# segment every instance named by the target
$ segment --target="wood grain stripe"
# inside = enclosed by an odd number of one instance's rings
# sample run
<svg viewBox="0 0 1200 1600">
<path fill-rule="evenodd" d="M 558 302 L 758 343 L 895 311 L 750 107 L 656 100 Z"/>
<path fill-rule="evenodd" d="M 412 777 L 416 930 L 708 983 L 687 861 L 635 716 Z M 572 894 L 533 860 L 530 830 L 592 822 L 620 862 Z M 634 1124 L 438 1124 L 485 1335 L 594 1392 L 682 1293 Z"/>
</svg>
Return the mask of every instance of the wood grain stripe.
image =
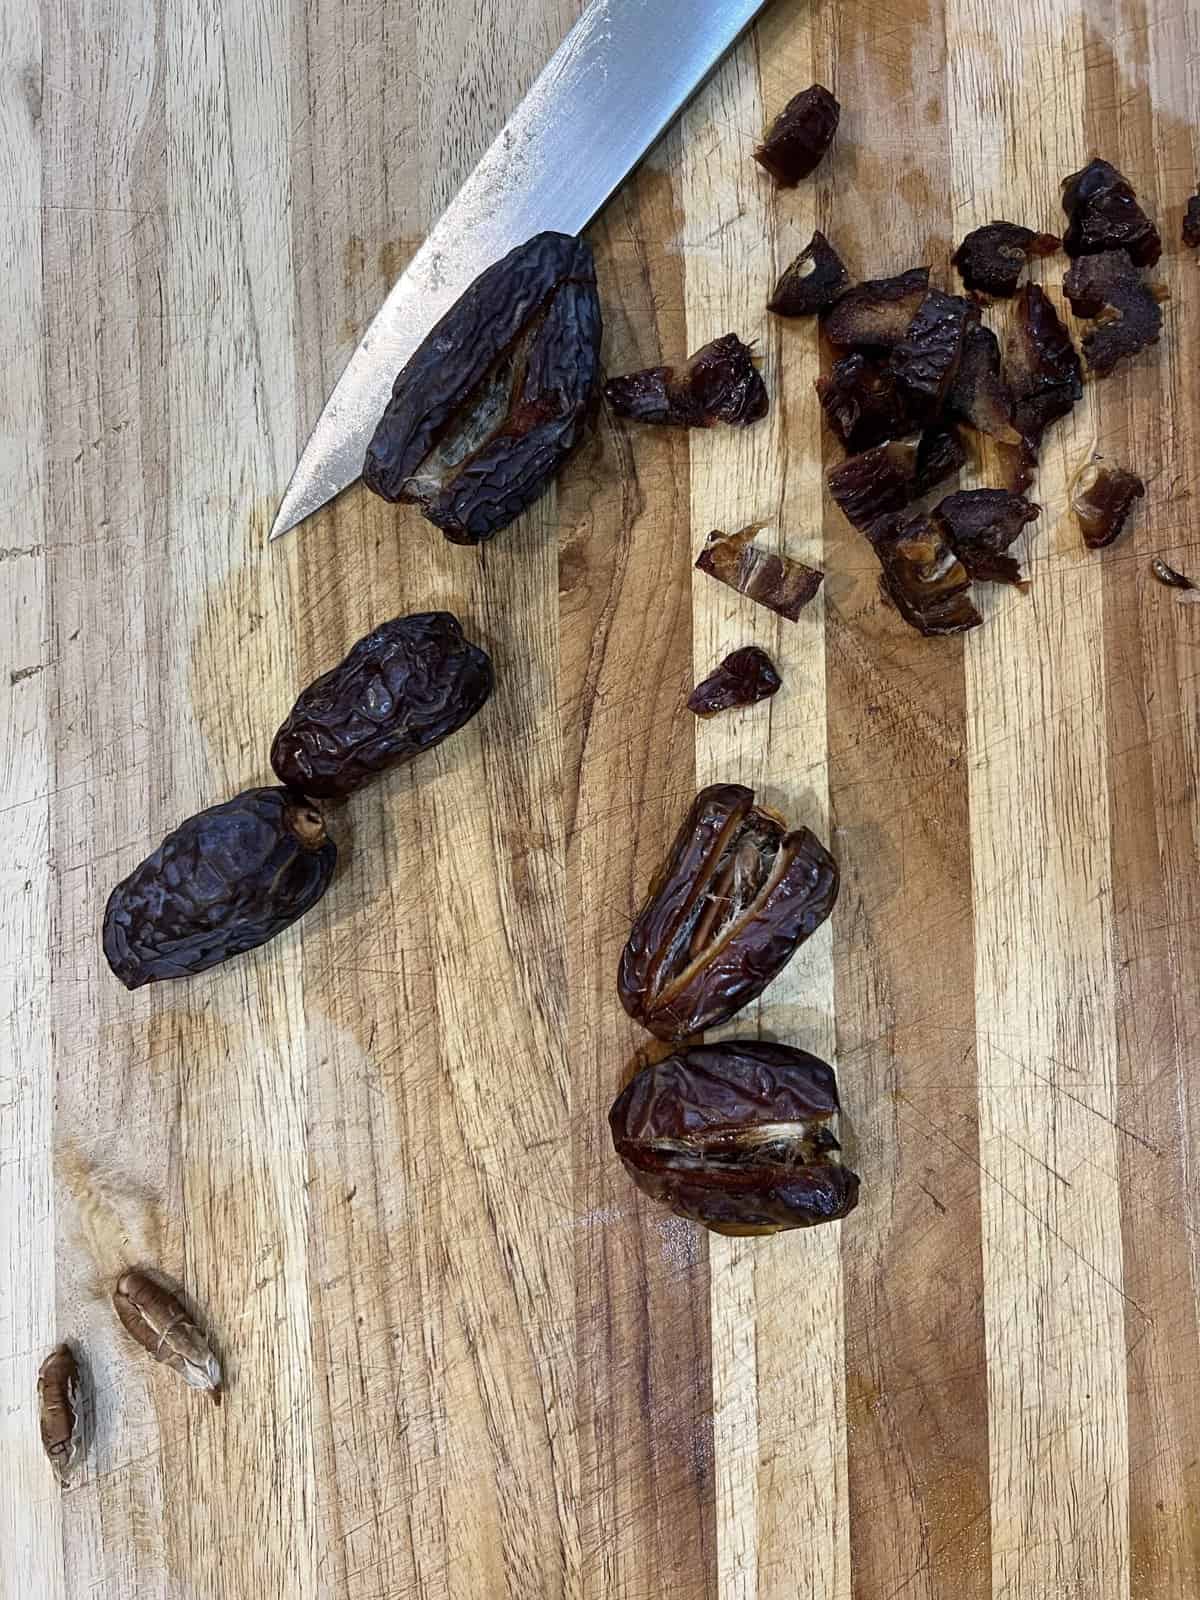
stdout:
<svg viewBox="0 0 1200 1600">
<path fill-rule="evenodd" d="M 1107 769 L 1102 568 L 1064 512 L 1068 476 L 1094 439 L 1102 397 L 1092 388 L 1072 419 L 1056 429 L 1043 455 L 1036 496 L 1046 508 L 1033 539 L 1033 581 L 1029 596 L 1008 595 L 967 643 L 972 855 L 976 937 L 976 999 L 992 1482 L 993 1586 L 997 1595 L 1084 1595 L 1117 1600 L 1129 1587 L 1128 1504 L 1124 1324 L 1131 1303 L 1122 1283 L 1118 1158 L 1111 840 Z M 992 107 L 1001 159 L 994 165 L 963 162 L 958 193 L 972 201 L 971 223 L 1000 213 L 1046 225 L 1059 178 L 1082 163 L 1086 56 L 1073 7 L 1048 5 L 1028 15 L 979 67 L 992 91 L 974 101 Z M 984 28 L 983 10 L 960 4 L 957 26 Z M 1063 263 L 1047 263 L 1046 279 L 1057 282 Z M 1041 112 L 1052 96 L 1058 112 L 1052 121 Z"/>
<path fill-rule="evenodd" d="M 860 1211 L 844 1226 L 851 1554 L 855 1596 L 985 1600 L 990 1594 L 985 1353 L 983 1336 L 974 1032 L 974 960 L 965 759 L 967 714 L 961 641 L 924 640 L 879 599 L 877 564 L 866 543 L 831 506 L 827 518 L 830 780 L 836 839 L 844 868 L 841 901 L 834 920 L 839 1061 L 864 1185 Z M 952 234 L 945 104 L 947 20 L 940 0 L 912 7 L 867 3 L 837 12 L 837 88 L 845 108 L 829 207 L 830 234 L 855 274 L 874 278 L 924 262 L 946 283 Z M 839 446 L 825 435 L 827 460 L 840 459 Z"/>
<path fill-rule="evenodd" d="M 780 195 L 750 157 L 768 115 L 814 76 L 815 43 L 805 6 L 779 5 L 769 24 L 738 49 L 684 116 L 682 131 L 688 349 L 732 330 L 759 349 L 773 406 L 767 420 L 746 431 L 717 429 L 693 440 L 691 486 L 693 554 L 711 528 L 764 523 L 764 543 L 822 566 L 818 408 L 812 382 L 819 368 L 812 327 L 784 327 L 764 310 L 775 276 L 807 239 L 816 218 L 812 189 Z M 714 1421 L 716 1457 L 718 1594 L 733 1600 L 810 1596 L 831 1600 L 849 1593 L 839 1229 L 835 1227 L 763 1241 L 711 1239 Z M 745 782 L 789 818 L 829 837 L 823 599 L 817 599 L 797 625 L 781 620 L 693 572 L 694 672 L 698 680 L 732 649 L 754 642 L 767 650 L 785 678 L 783 691 L 767 703 L 696 724 L 697 780 Z M 833 1057 L 833 942 L 825 928 L 756 1006 L 727 1027 L 729 1035 L 764 1033 Z M 771 107 L 764 106 L 759 58 L 771 59 Z"/>
<path fill-rule="evenodd" d="M 6 1465 L 0 1484 L 0 1547 L 13 1591 L 63 1600 L 60 1497 L 37 1440 L 36 1378 L 39 1364 L 56 1337 L 52 1165 L 53 1083 L 47 1068 L 50 992 L 50 873 L 47 825 L 52 782 L 50 651 L 45 458 L 42 231 L 43 26 L 38 7 L 0 10 L 0 57 L 6 65 L 0 92 L 0 134 L 6 154 L 0 186 L 0 324 L 13 335 L 0 402 L 0 497 L 10 510 L 0 558 L 0 803 L 6 845 L 0 875 L 0 1239 L 0 1452 Z"/>
</svg>

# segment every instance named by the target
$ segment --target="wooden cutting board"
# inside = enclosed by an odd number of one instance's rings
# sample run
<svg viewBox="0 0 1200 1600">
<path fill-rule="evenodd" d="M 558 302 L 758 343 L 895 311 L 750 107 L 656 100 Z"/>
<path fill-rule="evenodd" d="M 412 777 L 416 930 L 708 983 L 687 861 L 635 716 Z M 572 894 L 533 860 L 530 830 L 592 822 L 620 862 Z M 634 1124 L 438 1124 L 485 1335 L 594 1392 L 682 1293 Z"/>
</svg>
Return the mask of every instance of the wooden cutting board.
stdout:
<svg viewBox="0 0 1200 1600">
<path fill-rule="evenodd" d="M 1200 12 L 1192 0 L 1045 0 L 1021 8 L 964 0 L 779 0 L 594 227 L 612 370 L 672 359 L 730 328 L 757 342 L 774 406 L 750 432 L 626 431 L 607 418 L 556 494 L 487 548 L 454 549 L 418 518 L 355 492 L 274 549 L 264 535 L 308 425 L 386 289 L 576 15 L 572 0 L 43 0 L 0 0 L 5 175 L 0 220 L 5 518 L 0 559 L 3 893 L 0 899 L 0 1593 L 8 1600 L 541 1600 L 1189 1600 L 1200 1592 L 1200 1189 L 1197 674 L 1200 613 L 1148 578 L 1154 554 L 1200 576 L 1196 521 L 1200 277 L 1176 240 L 1195 174 Z M 987 591 L 985 626 L 964 640 L 923 641 L 880 603 L 871 553 L 823 499 L 815 331 L 765 315 L 772 280 L 818 224 L 864 275 L 947 258 L 967 228 L 998 216 L 1055 228 L 1059 179 L 1097 151 L 1121 164 L 1163 226 L 1171 301 L 1162 345 L 1088 394 L 1045 451 L 1026 593 Z M 642 1038 L 617 1005 L 612 972 L 636 902 L 698 783 L 739 779 L 832 841 L 844 883 L 834 920 L 740 1024 L 836 1057 L 863 1203 L 845 1225 L 764 1242 L 712 1240 L 639 1199 L 612 1158 L 604 1114 Z M 195 981 L 125 994 L 102 965 L 96 927 L 109 888 L 183 815 L 268 777 L 269 738 L 297 690 L 393 613 L 453 608 L 495 652 L 497 696 L 467 732 L 332 816 L 344 866 L 323 905 L 273 946 Z M 106 1298 L 126 1262 L 159 1264 L 205 1308 L 230 1376 L 225 1408 L 208 1408 L 124 1338 Z M 790 626 L 691 571 L 705 533 L 750 522 L 829 574 L 820 601 Z M 82 1349 L 95 1401 L 87 1469 L 60 1496 L 36 1443 L 36 1365 L 59 1337 Z M 777 195 L 749 157 L 765 118 L 816 78 L 845 105 L 836 153 L 804 187 Z M 1070 473 L 1095 448 L 1139 470 L 1150 490 L 1131 532 L 1104 554 L 1087 554 L 1063 506 Z M 694 676 L 743 643 L 766 645 L 787 680 L 775 701 L 700 725 L 682 707 Z M 1063 258 L 1038 271 L 1057 296 Z"/>
</svg>

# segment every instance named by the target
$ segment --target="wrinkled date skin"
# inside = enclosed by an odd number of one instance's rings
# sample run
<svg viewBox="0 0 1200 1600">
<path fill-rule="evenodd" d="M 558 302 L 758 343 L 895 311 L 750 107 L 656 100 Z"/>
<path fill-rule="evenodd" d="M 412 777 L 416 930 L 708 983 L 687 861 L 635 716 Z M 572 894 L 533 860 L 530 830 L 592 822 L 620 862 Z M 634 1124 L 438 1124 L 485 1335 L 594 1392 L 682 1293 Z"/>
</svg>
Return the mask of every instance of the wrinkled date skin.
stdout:
<svg viewBox="0 0 1200 1600">
<path fill-rule="evenodd" d="M 815 84 L 793 97 L 776 118 L 762 143 L 754 152 L 755 159 L 782 186 L 792 187 L 815 170 L 832 144 L 840 119 L 840 104 L 831 92 L 820 84 Z"/>
<path fill-rule="evenodd" d="M 711 427 L 721 423 L 745 427 L 765 417 L 769 407 L 767 391 L 749 348 L 732 332 L 713 340 L 692 356 L 680 372 L 671 366 L 645 369 L 608 380 L 604 394 L 616 415 L 639 422 L 688 428 Z"/>
<path fill-rule="evenodd" d="M 855 1209 L 860 1178 L 841 1163 L 833 1122 L 839 1110 L 835 1074 L 828 1064 L 801 1049 L 755 1040 L 735 1040 L 688 1049 L 639 1071 L 613 1103 L 609 1119 L 615 1149 L 636 1187 L 677 1214 L 725 1235 L 767 1235 L 835 1220 Z"/>
<path fill-rule="evenodd" d="M 1002 489 L 982 488 L 958 492 L 942 500 L 933 511 L 933 519 L 951 548 L 973 580 L 1008 583 L 1022 588 L 1025 584 L 1018 561 L 1006 553 L 1025 527 L 1040 516 L 1041 508 L 1023 497 Z"/>
<path fill-rule="evenodd" d="M 369 446 L 363 472 L 365 485 L 389 502 L 411 502 L 454 543 L 471 544 L 488 539 L 515 520 L 539 496 L 582 439 L 593 415 L 599 387 L 602 322 L 591 249 L 583 239 L 545 232 L 518 247 L 480 275 L 426 337 L 396 379 L 392 395 Z"/>
<path fill-rule="evenodd" d="M 305 689 L 276 735 L 271 752 L 271 763 L 284 785 L 320 798 L 346 797 L 381 772 L 436 745 L 476 716 L 494 687 L 489 655 L 465 639 L 459 619 L 448 613 L 423 613 L 392 619 L 358 642 L 344 660 Z"/>
<path fill-rule="evenodd" d="M 1138 203 L 1135 191 L 1120 171 L 1107 161 L 1096 158 L 1085 168 L 1063 180 L 1062 206 L 1069 220 L 1063 243 L 1066 253 L 1073 257 L 1117 249 L 1125 249 L 1136 265 L 1153 266 L 1161 255 L 1161 240 L 1157 229 Z"/>
<path fill-rule="evenodd" d="M 973 305 L 963 297 L 949 295 L 939 290 L 931 290 L 923 300 L 906 332 L 893 351 L 890 364 L 907 398 L 911 414 L 921 423 L 931 423 L 940 416 L 959 369 L 967 330 L 978 315 Z"/>
<path fill-rule="evenodd" d="M 303 797 L 279 788 L 250 789 L 185 821 L 111 893 L 103 918 L 103 949 L 113 973 L 131 990 L 150 982 L 196 975 L 269 941 L 311 908 L 325 893 L 334 872 L 337 852 L 318 809 Z"/>
<path fill-rule="evenodd" d="M 835 860 L 808 828 L 789 831 L 781 818 L 754 803 L 754 791 L 738 785 L 715 785 L 699 793 L 665 861 L 654 880 L 622 954 L 617 982 L 626 1012 L 657 1037 L 676 1042 L 705 1029 L 722 1025 L 760 994 L 829 915 L 836 900 L 840 878 Z"/>
</svg>

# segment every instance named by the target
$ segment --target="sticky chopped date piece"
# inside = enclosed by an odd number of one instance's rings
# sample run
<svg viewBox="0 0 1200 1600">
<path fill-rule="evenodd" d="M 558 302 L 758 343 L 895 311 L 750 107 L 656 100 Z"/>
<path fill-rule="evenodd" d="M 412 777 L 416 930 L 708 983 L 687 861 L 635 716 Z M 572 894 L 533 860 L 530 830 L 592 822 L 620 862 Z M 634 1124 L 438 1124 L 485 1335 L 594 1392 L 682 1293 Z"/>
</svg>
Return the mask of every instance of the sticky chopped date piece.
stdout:
<svg viewBox="0 0 1200 1600">
<path fill-rule="evenodd" d="M 815 230 L 808 245 L 791 263 L 779 280 L 768 303 L 768 309 L 780 316 L 791 317 L 811 316 L 828 310 L 850 285 L 849 275 L 841 259 L 823 233 Z"/>
<path fill-rule="evenodd" d="M 911 499 L 919 498 L 960 471 L 967 461 L 967 452 L 957 431 L 951 427 L 935 427 L 926 430 L 919 438 Z"/>
<path fill-rule="evenodd" d="M 921 514 L 904 522 L 896 516 L 880 520 L 868 534 L 881 565 L 885 590 L 907 622 L 925 636 L 941 636 L 964 632 L 978 626 L 982 620 L 971 599 L 971 577 L 946 540 L 937 518 Z"/>
<path fill-rule="evenodd" d="M 832 497 L 852 525 L 865 533 L 882 517 L 895 514 L 959 470 L 967 457 L 957 434 L 947 429 L 930 429 L 918 439 L 893 440 L 854 455 L 827 473 L 827 483 Z"/>
<path fill-rule="evenodd" d="M 1115 250 L 1078 258 L 1064 277 L 1064 292 L 1077 316 L 1095 319 L 1095 326 L 1083 335 L 1082 348 L 1090 370 L 1098 376 L 1107 376 L 1121 359 L 1136 354 L 1159 339 L 1162 323 L 1162 310 L 1155 295 L 1125 251 Z"/>
<path fill-rule="evenodd" d="M 582 439 L 591 423 L 599 387 L 601 318 L 592 253 L 585 240 L 544 232 L 511 252 L 480 275 L 423 340 L 396 379 L 388 405 L 368 446 L 363 472 L 364 484 L 387 501 L 415 503 L 450 542 L 469 545 L 490 538 L 514 520 L 540 495 Z"/>
<path fill-rule="evenodd" d="M 604 388 L 606 397 L 615 414 L 640 422 L 681 427 L 711 427 L 720 422 L 744 427 L 766 416 L 769 404 L 767 392 L 750 350 L 734 333 L 716 338 L 692 356 L 683 368 L 663 367 L 647 369 L 611 379 Z"/>
<path fill-rule="evenodd" d="M 1082 394 L 1081 364 L 1071 337 L 1049 298 L 1040 287 L 1028 283 L 1020 292 L 1006 351 L 1006 371 L 1014 402 L 1013 422 L 1023 441 L 1014 488 L 1027 486 L 1047 426 L 1069 413 Z"/>
<path fill-rule="evenodd" d="M 793 558 L 764 550 L 752 542 L 763 526 L 752 524 L 730 535 L 716 529 L 710 533 L 695 564 L 696 568 L 789 620 L 796 621 L 802 609 L 814 598 L 824 579 L 824 574 Z"/>
<path fill-rule="evenodd" d="M 789 1046 L 757 1040 L 731 1040 L 685 1049 L 636 1073 L 613 1104 L 609 1118 L 614 1147 L 630 1177 L 642 1193 L 718 1233 L 739 1236 L 770 1235 L 786 1229 L 816 1225 L 846 1216 L 858 1202 L 859 1178 L 841 1162 L 835 1128 L 839 1105 L 834 1070 L 815 1056 Z"/>
<path fill-rule="evenodd" d="M 774 695 L 781 688 L 782 680 L 770 657 L 760 647 L 748 646 L 735 651 L 726 656 L 715 670 L 696 687 L 687 701 L 688 708 L 699 717 L 710 717 L 728 709 L 749 706 Z"/>
<path fill-rule="evenodd" d="M 990 298 L 1008 298 L 1016 292 L 1022 271 L 1032 256 L 1049 256 L 1061 247 L 1061 240 L 1055 235 L 1037 232 L 1007 221 L 994 221 L 970 232 L 963 240 L 953 258 L 953 262 L 968 290 Z"/>
<path fill-rule="evenodd" d="M 1195 590 L 1196 586 L 1189 578 L 1172 567 L 1161 558 L 1155 557 L 1151 564 L 1152 574 L 1158 582 L 1168 587 L 1186 591 Z"/>
<path fill-rule="evenodd" d="M 924 297 L 903 337 L 893 350 L 890 364 L 906 396 L 910 410 L 919 421 L 930 422 L 940 415 L 958 372 L 967 328 L 978 314 L 969 301 L 934 289 Z"/>
<path fill-rule="evenodd" d="M 829 376 L 816 379 L 816 388 L 830 427 L 849 451 L 856 452 L 909 433 L 914 426 L 910 419 L 894 373 L 890 367 L 880 365 L 861 353 L 856 352 L 836 360 Z"/>
<path fill-rule="evenodd" d="M 1189 198 L 1182 226 L 1181 235 L 1183 243 L 1190 248 L 1200 247 L 1200 192 Z"/>
<path fill-rule="evenodd" d="M 955 492 L 936 505 L 933 515 L 947 542 L 973 580 L 1001 582 L 1023 587 L 1025 583 L 1017 560 L 1005 553 L 1027 525 L 1039 517 L 1041 508 L 1023 497 L 1002 489 L 984 488 Z"/>
<path fill-rule="evenodd" d="M 1145 485 L 1138 475 L 1119 467 L 1110 467 L 1102 463 L 1090 462 L 1077 475 L 1071 494 L 1071 506 L 1082 532 L 1085 544 L 1092 549 L 1103 548 L 1113 543 L 1120 534 L 1137 500 L 1145 495 Z"/>
<path fill-rule="evenodd" d="M 724 1024 L 766 988 L 830 914 L 838 894 L 838 864 L 808 828 L 789 829 L 782 816 L 756 803 L 753 790 L 729 784 L 708 787 L 697 796 L 650 888 L 621 955 L 617 988 L 626 1013 L 657 1037 L 674 1041 Z"/>
<path fill-rule="evenodd" d="M 762 143 L 754 152 L 755 160 L 783 186 L 793 186 L 811 174 L 824 157 L 833 141 L 840 119 L 840 104 L 831 92 L 819 84 L 814 84 L 791 99 L 776 118 Z"/>
<path fill-rule="evenodd" d="M 1161 240 L 1157 229 L 1137 201 L 1135 190 L 1117 168 L 1108 162 L 1098 158 L 1063 181 L 1062 203 L 1069 222 L 1063 241 L 1067 255 L 1074 257 L 1123 248 L 1137 265 L 1150 266 L 1157 262 L 1161 254 Z"/>
<path fill-rule="evenodd" d="M 919 267 L 889 278 L 865 281 L 848 290 L 822 320 L 823 329 L 830 342 L 842 348 L 870 351 L 891 350 L 902 340 L 928 291 L 929 267 Z"/>
<path fill-rule="evenodd" d="M 1013 398 L 1003 377 L 999 344 L 995 334 L 978 322 L 966 329 L 960 364 L 948 397 L 947 408 L 950 414 L 961 419 L 981 434 L 986 434 L 1000 443 L 1014 445 L 1020 443 L 1020 437 L 1012 423 Z"/>
</svg>

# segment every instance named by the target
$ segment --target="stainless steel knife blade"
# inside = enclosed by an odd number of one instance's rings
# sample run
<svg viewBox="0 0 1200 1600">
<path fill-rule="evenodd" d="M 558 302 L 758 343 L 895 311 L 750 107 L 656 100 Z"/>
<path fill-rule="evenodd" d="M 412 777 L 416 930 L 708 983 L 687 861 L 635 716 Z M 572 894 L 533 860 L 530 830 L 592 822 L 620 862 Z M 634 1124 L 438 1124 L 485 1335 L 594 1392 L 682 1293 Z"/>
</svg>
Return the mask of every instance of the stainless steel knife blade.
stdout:
<svg viewBox="0 0 1200 1600">
<path fill-rule="evenodd" d="M 767 0 L 593 0 L 390 292 L 345 369 L 311 435 L 280 506 L 269 538 L 278 539 L 359 477 L 369 440 L 388 400 L 395 377 L 428 331 L 486 266 L 540 230 L 578 233 L 633 167 Z"/>
</svg>

